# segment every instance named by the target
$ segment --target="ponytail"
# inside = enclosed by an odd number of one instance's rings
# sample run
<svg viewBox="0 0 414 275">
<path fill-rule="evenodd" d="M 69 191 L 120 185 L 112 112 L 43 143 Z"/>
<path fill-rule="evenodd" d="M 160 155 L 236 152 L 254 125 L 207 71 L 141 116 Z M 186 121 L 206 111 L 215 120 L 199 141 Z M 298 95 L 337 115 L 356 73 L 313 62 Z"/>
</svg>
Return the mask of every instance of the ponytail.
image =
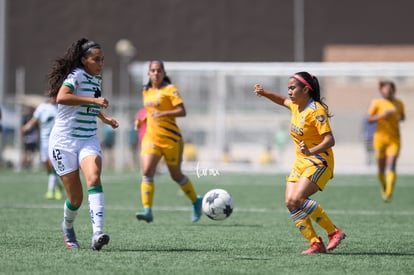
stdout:
<svg viewBox="0 0 414 275">
<path fill-rule="evenodd" d="M 308 73 L 309 72 L 298 72 L 293 75 L 292 78 L 296 79 L 301 86 L 304 87 L 308 87 L 310 91 L 309 93 L 312 99 L 317 102 L 321 104 L 326 111 L 328 116 L 328 117 L 332 117 L 333 115 L 329 113 L 329 109 L 328 105 L 324 102 L 324 98 L 321 98 L 321 95 L 319 82 L 317 77 Z"/>
</svg>

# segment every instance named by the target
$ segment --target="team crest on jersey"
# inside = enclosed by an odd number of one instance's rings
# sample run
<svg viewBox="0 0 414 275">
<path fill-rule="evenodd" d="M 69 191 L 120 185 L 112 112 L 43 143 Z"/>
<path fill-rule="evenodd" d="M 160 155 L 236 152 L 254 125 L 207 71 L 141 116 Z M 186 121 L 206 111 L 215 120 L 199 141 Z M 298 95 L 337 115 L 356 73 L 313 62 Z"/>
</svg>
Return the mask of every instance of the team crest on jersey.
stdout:
<svg viewBox="0 0 414 275">
<path fill-rule="evenodd" d="M 99 87 L 95 87 L 93 88 L 94 92 L 94 97 L 97 98 L 101 97 L 101 91 Z"/>
<path fill-rule="evenodd" d="M 156 100 L 152 101 L 148 101 L 144 103 L 144 107 L 158 107 L 160 106 L 160 102 L 159 100 Z"/>
<path fill-rule="evenodd" d="M 75 84 L 75 85 L 77 89 L 80 85 L 78 81 L 76 79 Z"/>
<path fill-rule="evenodd" d="M 173 91 L 172 93 L 174 96 L 181 97 L 179 92 L 177 91 Z"/>
<path fill-rule="evenodd" d="M 317 117 L 316 115 L 316 121 L 317 119 L 320 123 L 324 123 L 326 120 L 326 119 L 325 115 L 318 115 Z"/>
</svg>

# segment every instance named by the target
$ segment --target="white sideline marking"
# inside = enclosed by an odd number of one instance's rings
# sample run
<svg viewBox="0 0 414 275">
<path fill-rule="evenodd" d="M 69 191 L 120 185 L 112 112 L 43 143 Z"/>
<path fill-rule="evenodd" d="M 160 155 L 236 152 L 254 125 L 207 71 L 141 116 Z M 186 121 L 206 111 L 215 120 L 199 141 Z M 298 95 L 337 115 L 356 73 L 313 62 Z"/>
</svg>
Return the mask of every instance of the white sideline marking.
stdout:
<svg viewBox="0 0 414 275">
<path fill-rule="evenodd" d="M 385 211 L 363 210 L 339 210 L 332 209 L 327 211 L 331 214 L 342 215 L 350 215 L 371 216 L 379 215 L 410 216 L 414 215 L 414 211 Z M 64 207 L 60 205 L 28 205 L 22 204 L 20 205 L 0 205 L 0 209 L 61 209 Z M 235 212 L 256 213 L 284 213 L 288 214 L 288 210 L 283 208 L 272 209 L 270 208 L 239 208 L 235 207 L 234 210 Z M 153 207 L 154 211 L 175 212 L 182 212 L 191 211 L 191 207 Z M 104 208 L 108 211 L 129 211 L 133 212 L 137 210 L 136 208 L 123 207 L 113 206 L 107 206 Z"/>
</svg>

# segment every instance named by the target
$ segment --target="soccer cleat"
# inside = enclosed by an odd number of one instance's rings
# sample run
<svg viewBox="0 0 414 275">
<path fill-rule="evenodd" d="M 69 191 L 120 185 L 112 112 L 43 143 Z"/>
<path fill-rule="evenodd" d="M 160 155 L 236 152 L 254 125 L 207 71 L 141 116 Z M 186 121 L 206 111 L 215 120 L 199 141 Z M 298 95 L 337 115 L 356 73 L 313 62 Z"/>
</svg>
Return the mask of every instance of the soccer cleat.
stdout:
<svg viewBox="0 0 414 275">
<path fill-rule="evenodd" d="M 144 208 L 143 212 L 140 212 L 136 213 L 136 217 L 138 220 L 142 220 L 147 222 L 148 223 L 152 222 L 153 221 L 153 217 L 152 213 L 151 208 Z"/>
<path fill-rule="evenodd" d="M 62 229 L 64 236 L 64 240 L 65 244 L 68 249 L 77 249 L 80 247 L 76 239 L 76 235 L 73 227 L 70 229 L 65 228 L 63 224 L 62 225 Z"/>
<path fill-rule="evenodd" d="M 326 253 L 326 249 L 321 237 L 319 237 L 320 242 L 316 242 L 312 243 L 310 247 L 306 250 L 302 251 L 301 254 L 311 254 L 322 253 Z"/>
<path fill-rule="evenodd" d="M 48 199 L 53 199 L 54 198 L 54 194 L 53 191 L 47 191 L 45 195 L 45 198 Z"/>
<path fill-rule="evenodd" d="M 336 248 L 346 236 L 344 232 L 341 229 L 337 228 L 336 228 L 334 233 L 328 234 L 329 242 L 327 248 L 327 250 L 331 251 L 332 250 Z"/>
<path fill-rule="evenodd" d="M 192 222 L 196 222 L 201 218 L 202 212 L 202 196 L 197 196 L 197 200 L 193 203 L 193 205 Z"/>
<path fill-rule="evenodd" d="M 54 198 L 57 200 L 61 200 L 63 198 L 62 187 L 60 186 L 58 187 L 56 187 L 55 190 Z"/>
<path fill-rule="evenodd" d="M 110 239 L 109 235 L 99 232 L 95 232 L 92 237 L 92 241 L 91 248 L 94 250 L 99 251 L 104 245 L 108 244 Z"/>
<path fill-rule="evenodd" d="M 382 198 L 385 203 L 386 201 L 386 203 L 391 201 L 391 195 L 390 197 L 387 193 L 383 192 L 382 193 Z"/>
</svg>

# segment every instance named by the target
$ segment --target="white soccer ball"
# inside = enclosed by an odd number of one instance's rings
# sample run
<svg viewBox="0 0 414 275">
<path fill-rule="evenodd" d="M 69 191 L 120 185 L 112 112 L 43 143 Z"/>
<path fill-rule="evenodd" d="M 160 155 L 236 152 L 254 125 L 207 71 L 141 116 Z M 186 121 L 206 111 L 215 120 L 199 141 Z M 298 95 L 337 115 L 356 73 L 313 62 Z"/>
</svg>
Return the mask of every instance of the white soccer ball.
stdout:
<svg viewBox="0 0 414 275">
<path fill-rule="evenodd" d="M 205 194 L 203 198 L 202 205 L 202 209 L 204 214 L 208 217 L 213 220 L 223 220 L 227 218 L 232 214 L 233 210 L 233 200 L 230 194 L 226 190 L 222 189 L 212 189 Z"/>
</svg>

